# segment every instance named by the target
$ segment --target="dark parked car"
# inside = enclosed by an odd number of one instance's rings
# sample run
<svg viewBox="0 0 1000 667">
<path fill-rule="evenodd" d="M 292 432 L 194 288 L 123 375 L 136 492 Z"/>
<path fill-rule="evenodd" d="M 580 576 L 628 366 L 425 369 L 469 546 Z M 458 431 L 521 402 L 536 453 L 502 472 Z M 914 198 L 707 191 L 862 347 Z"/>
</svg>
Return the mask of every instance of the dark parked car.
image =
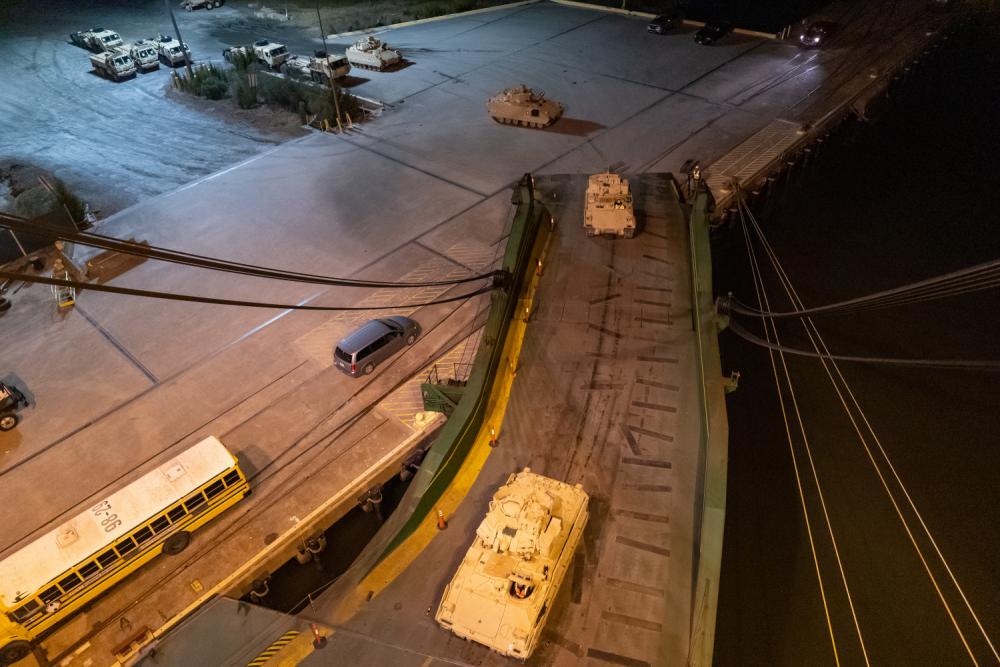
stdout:
<svg viewBox="0 0 1000 667">
<path fill-rule="evenodd" d="M 354 377 L 364 374 L 370 374 L 379 363 L 388 358 L 406 346 L 413 345 L 420 333 L 420 327 L 413 319 L 400 316 L 394 316 L 369 321 L 339 342 L 334 351 L 334 362 L 338 369 Z"/>
<path fill-rule="evenodd" d="M 695 38 L 696 43 L 703 45 L 712 45 L 722 38 L 727 35 L 733 30 L 733 24 L 723 21 L 710 21 L 696 33 Z"/>
<path fill-rule="evenodd" d="M 801 45 L 807 47 L 818 47 L 826 43 L 829 38 L 836 31 L 836 23 L 829 21 L 818 21 L 809 25 L 800 35 L 799 40 Z"/>
<path fill-rule="evenodd" d="M 664 34 L 681 26 L 683 22 L 683 13 L 677 10 L 673 10 L 657 16 L 647 25 L 647 31 L 658 34 Z"/>
</svg>

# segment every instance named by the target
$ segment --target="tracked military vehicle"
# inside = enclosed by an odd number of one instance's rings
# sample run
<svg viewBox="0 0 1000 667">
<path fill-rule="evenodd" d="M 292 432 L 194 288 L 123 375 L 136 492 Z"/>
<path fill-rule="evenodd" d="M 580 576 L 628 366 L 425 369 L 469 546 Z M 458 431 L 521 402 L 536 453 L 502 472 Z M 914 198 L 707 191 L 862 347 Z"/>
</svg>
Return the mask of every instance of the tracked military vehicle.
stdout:
<svg viewBox="0 0 1000 667">
<path fill-rule="evenodd" d="M 536 647 L 554 600 L 582 536 L 588 517 L 588 497 L 579 484 L 574 486 L 536 474 L 526 467 L 522 472 L 512 474 L 496 492 L 489 504 L 489 510 L 477 529 L 475 540 L 445 591 L 435 617 L 441 626 L 459 636 L 484 645 L 501 654 L 525 660 Z"/>
<path fill-rule="evenodd" d="M 584 220 L 584 231 L 589 236 L 610 234 L 627 238 L 635 237 L 636 225 L 633 207 L 633 198 L 628 181 L 615 173 L 606 172 L 590 176 L 586 193 Z"/>
<path fill-rule="evenodd" d="M 563 113 L 563 108 L 560 103 L 546 99 L 543 93 L 537 93 L 523 84 L 518 86 L 504 90 L 489 99 L 486 106 L 491 118 L 499 123 L 538 128 L 545 127 L 555 122 Z"/>
<path fill-rule="evenodd" d="M 384 42 L 370 35 L 354 43 L 346 51 L 346 56 L 351 65 L 358 68 L 381 71 L 401 62 L 402 57 L 399 51 L 392 49 Z"/>
</svg>

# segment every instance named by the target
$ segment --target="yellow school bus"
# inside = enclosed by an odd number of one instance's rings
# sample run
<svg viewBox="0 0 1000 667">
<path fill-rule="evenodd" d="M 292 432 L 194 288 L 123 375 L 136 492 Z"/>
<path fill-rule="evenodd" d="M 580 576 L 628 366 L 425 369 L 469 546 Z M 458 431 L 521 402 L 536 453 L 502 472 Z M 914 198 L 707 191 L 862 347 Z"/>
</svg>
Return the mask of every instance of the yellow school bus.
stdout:
<svg viewBox="0 0 1000 667">
<path fill-rule="evenodd" d="M 162 465 L 116 491 L 53 530 L 5 556 L 0 563 L 0 665 L 7 665 L 26 657 L 40 636 L 159 554 L 179 554 L 187 545 L 193 532 L 249 494 L 249 485 L 235 458 L 216 437 L 208 437 Z"/>
</svg>

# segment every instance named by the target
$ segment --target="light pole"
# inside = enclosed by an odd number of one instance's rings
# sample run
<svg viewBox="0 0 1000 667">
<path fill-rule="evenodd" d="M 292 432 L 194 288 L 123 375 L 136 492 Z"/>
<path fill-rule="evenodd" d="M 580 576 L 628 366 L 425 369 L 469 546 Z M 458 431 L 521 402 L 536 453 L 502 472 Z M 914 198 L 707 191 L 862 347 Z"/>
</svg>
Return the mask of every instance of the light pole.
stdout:
<svg viewBox="0 0 1000 667">
<path fill-rule="evenodd" d="M 193 80 L 193 74 L 188 50 L 182 39 L 171 7 L 168 0 L 164 0 L 165 5 L 171 20 L 172 24 L 183 54 L 188 75 L 189 80 Z"/>
<path fill-rule="evenodd" d="M 341 114 L 339 104 L 339 95 L 335 81 L 334 71 L 330 64 L 330 55 L 327 49 L 327 45 L 325 37 L 320 10 L 319 1 L 317 0 L 316 8 L 320 31 L 326 59 L 326 64 L 333 98 L 335 107 L 336 121 L 339 133 L 343 131 L 341 120 Z"/>
</svg>

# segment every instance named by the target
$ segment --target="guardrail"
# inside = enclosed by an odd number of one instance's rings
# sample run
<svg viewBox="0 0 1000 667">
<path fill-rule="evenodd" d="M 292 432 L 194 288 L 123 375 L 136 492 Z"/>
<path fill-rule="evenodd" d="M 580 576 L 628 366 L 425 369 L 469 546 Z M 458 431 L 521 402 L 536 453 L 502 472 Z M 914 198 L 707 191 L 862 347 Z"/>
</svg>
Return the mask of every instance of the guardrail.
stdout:
<svg viewBox="0 0 1000 667">
<path fill-rule="evenodd" d="M 709 232 L 711 195 L 703 189 L 696 193 L 690 215 L 688 232 L 691 268 L 691 306 L 692 326 L 696 336 L 698 387 L 700 415 L 699 468 L 704 472 L 698 481 L 702 491 L 701 521 L 695 520 L 696 532 L 694 541 L 696 551 L 695 586 L 690 633 L 688 665 L 692 667 L 709 667 L 712 663 L 725 517 L 728 452 L 728 432 L 718 339 L 718 328 L 714 313 Z"/>
<path fill-rule="evenodd" d="M 376 562 L 381 561 L 412 534 L 434 508 L 436 503 L 460 469 L 475 441 L 488 410 L 491 391 L 499 370 L 510 324 L 518 307 L 519 295 L 530 272 L 529 263 L 541 221 L 549 221 L 549 213 L 535 197 L 533 178 L 526 173 L 516 188 L 514 197 L 517 207 L 501 268 L 508 278 L 503 289 L 493 292 L 491 308 L 477 354 L 461 398 L 427 454 L 407 493 L 396 512 L 405 512 L 408 518 L 388 543 Z"/>
</svg>

